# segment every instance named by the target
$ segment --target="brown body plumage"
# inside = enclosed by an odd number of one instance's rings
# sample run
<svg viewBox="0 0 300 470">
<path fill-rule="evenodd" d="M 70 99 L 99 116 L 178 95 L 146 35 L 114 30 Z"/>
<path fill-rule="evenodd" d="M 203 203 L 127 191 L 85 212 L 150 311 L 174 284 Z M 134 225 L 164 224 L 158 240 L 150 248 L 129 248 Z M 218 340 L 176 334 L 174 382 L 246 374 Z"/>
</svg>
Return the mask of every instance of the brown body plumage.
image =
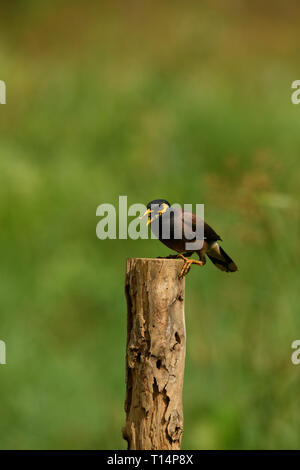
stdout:
<svg viewBox="0 0 300 470">
<path fill-rule="evenodd" d="M 221 238 L 207 223 L 195 215 L 177 208 L 172 208 L 166 200 L 158 199 L 150 202 L 147 206 L 147 211 L 149 219 L 148 223 L 151 223 L 151 229 L 161 242 L 171 249 L 181 254 L 183 258 L 189 257 L 196 252 L 201 263 L 194 261 L 189 261 L 189 263 L 206 264 L 206 254 L 214 265 L 219 269 L 226 272 L 233 272 L 238 269 L 236 264 L 227 254 L 218 243 Z M 203 245 L 199 248 L 193 248 L 186 249 L 187 244 L 196 241 L 196 229 L 203 223 L 203 230 L 204 234 Z M 176 238 L 177 233 L 181 233 L 181 238 Z"/>
</svg>

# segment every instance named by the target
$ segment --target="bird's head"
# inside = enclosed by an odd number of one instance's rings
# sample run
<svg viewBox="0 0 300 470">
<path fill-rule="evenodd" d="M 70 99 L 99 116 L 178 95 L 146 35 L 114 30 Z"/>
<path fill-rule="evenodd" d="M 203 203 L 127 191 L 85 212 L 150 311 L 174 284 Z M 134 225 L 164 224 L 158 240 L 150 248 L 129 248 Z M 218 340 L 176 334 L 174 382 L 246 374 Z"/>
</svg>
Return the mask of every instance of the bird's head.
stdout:
<svg viewBox="0 0 300 470">
<path fill-rule="evenodd" d="M 170 203 L 164 199 L 156 199 L 152 201 L 150 201 L 147 205 L 147 209 L 145 212 L 142 217 L 148 215 L 148 220 L 147 225 L 151 224 L 156 218 L 160 217 L 165 213 L 167 212 L 170 207 Z"/>
</svg>

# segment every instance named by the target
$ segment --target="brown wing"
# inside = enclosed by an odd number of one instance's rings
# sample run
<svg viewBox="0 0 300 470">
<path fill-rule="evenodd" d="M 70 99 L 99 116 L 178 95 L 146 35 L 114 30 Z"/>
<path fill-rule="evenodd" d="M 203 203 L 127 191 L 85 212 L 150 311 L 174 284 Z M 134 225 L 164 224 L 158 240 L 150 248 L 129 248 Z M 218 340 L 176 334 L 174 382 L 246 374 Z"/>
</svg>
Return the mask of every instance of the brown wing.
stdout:
<svg viewBox="0 0 300 470">
<path fill-rule="evenodd" d="M 206 240 L 206 241 L 211 242 L 219 240 L 222 240 L 220 236 L 204 221 L 204 236 Z M 194 214 L 193 213 L 191 218 L 191 213 L 186 211 L 183 211 L 184 223 L 190 225 L 190 220 L 192 220 L 192 230 L 196 232 L 196 224 L 198 219 L 198 223 L 202 222 L 203 224 L 203 219 L 202 219 Z M 187 217 L 184 216 L 184 214 L 187 214 Z"/>
</svg>

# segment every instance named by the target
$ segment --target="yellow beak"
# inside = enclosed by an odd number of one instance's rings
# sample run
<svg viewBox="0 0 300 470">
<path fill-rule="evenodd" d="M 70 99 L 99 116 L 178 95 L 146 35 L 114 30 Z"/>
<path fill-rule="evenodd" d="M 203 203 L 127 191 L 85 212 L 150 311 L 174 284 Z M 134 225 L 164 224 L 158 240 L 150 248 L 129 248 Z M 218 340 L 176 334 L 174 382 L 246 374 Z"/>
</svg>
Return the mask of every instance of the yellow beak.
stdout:
<svg viewBox="0 0 300 470">
<path fill-rule="evenodd" d="M 154 210 L 147 209 L 143 215 L 139 217 L 139 219 L 143 219 L 147 214 L 149 216 L 153 211 Z M 150 218 L 147 223 L 147 226 L 150 222 L 151 224 L 151 222 Z"/>
</svg>

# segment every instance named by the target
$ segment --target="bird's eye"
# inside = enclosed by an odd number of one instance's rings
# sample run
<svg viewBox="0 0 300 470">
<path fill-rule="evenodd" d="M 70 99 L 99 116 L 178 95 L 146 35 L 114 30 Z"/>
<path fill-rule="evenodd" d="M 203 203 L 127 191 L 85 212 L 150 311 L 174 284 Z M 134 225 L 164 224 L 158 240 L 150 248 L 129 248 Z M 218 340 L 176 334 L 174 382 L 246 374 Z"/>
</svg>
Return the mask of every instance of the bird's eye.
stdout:
<svg viewBox="0 0 300 470">
<path fill-rule="evenodd" d="M 158 214 L 162 214 L 165 213 L 169 206 L 167 204 L 163 203 L 162 208 L 162 209 L 158 211 L 160 213 Z"/>
</svg>

